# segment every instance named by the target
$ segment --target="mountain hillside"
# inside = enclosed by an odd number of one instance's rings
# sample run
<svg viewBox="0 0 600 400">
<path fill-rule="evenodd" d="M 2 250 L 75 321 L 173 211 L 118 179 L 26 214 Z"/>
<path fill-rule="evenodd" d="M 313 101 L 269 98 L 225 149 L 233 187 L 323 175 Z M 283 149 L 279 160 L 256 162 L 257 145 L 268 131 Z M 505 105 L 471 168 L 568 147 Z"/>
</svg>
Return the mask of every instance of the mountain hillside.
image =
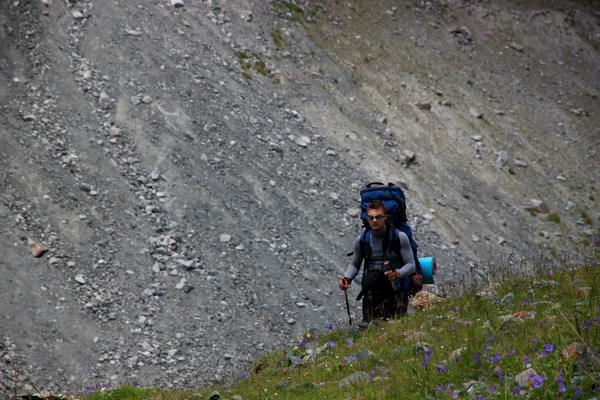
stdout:
<svg viewBox="0 0 600 400">
<path fill-rule="evenodd" d="M 357 216 L 360 188 L 368 181 L 395 182 L 405 188 L 411 224 L 422 255 L 435 255 L 441 268 L 436 282 L 450 295 L 471 284 L 484 284 L 490 270 L 507 263 L 527 269 L 540 260 L 558 262 L 599 244 L 598 196 L 600 128 L 600 4 L 596 1 L 339 1 L 185 0 L 184 7 L 173 7 L 170 1 L 19 0 L 0 3 L 0 379 L 0 394 L 37 388 L 78 393 L 91 384 L 138 381 L 146 385 L 190 387 L 231 377 L 264 351 L 284 346 L 307 328 L 345 319 L 345 303 L 336 283 L 362 224 Z M 351 302 L 358 317 L 358 302 Z"/>
</svg>

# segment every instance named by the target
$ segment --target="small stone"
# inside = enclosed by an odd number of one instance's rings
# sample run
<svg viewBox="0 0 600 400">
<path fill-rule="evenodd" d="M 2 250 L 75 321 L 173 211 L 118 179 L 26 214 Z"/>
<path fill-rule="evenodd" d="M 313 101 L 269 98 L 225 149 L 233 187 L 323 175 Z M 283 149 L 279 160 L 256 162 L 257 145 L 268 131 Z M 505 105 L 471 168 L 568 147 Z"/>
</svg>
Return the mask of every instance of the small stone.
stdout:
<svg viewBox="0 0 600 400">
<path fill-rule="evenodd" d="M 302 147 L 307 147 L 308 143 L 309 142 L 307 142 L 301 138 L 296 138 L 294 142 L 298 145 Z"/>
<path fill-rule="evenodd" d="M 219 238 L 220 242 L 223 243 L 229 242 L 231 240 L 232 236 L 228 234 L 221 234 Z"/>
<path fill-rule="evenodd" d="M 239 251 L 243 251 L 245 248 L 243 244 L 241 244 L 235 247 L 235 249 Z"/>
<path fill-rule="evenodd" d="M 50 265 L 54 265 L 61 262 L 60 258 L 56 257 L 51 257 L 48 262 L 49 262 Z"/>
<path fill-rule="evenodd" d="M 338 194 L 334 192 L 331 192 L 329 195 L 329 196 L 332 200 L 337 201 L 339 198 Z"/>
<path fill-rule="evenodd" d="M 183 289 L 187 281 L 185 278 L 181 278 L 181 280 L 175 285 L 175 289 L 179 290 Z"/>
<path fill-rule="evenodd" d="M 294 303 L 300 308 L 302 308 L 306 306 L 307 305 L 303 302 L 298 302 Z"/>
<path fill-rule="evenodd" d="M 507 165 L 508 161 L 508 152 L 504 150 L 502 150 L 497 153 L 496 167 L 499 169 L 503 169 L 502 168 Z"/>
<path fill-rule="evenodd" d="M 189 284 L 185 284 L 187 285 L 184 285 L 183 289 L 184 293 L 190 293 L 194 288 L 195 287 Z"/>
<path fill-rule="evenodd" d="M 179 8 L 184 7 L 184 4 L 182 0 L 171 0 L 171 5 L 175 8 Z"/>
<path fill-rule="evenodd" d="M 532 374 L 536 374 L 535 370 L 530 368 L 530 369 L 523 371 L 515 376 L 515 382 L 519 387 L 524 388 L 528 388 L 533 385 L 529 377 Z"/>
<path fill-rule="evenodd" d="M 483 138 L 481 135 L 473 135 L 470 137 L 473 141 L 478 142 L 482 142 Z"/>
<path fill-rule="evenodd" d="M 337 156 L 337 153 L 333 150 L 326 150 L 325 154 L 329 156 Z"/>
<path fill-rule="evenodd" d="M 434 216 L 430 214 L 424 214 L 423 217 L 424 219 L 429 221 L 434 219 Z"/>
<path fill-rule="evenodd" d="M 522 52 L 524 50 L 524 46 L 516 43 L 512 43 L 508 46 L 511 48 L 519 52 Z"/>
<path fill-rule="evenodd" d="M 350 208 L 346 210 L 346 212 L 349 216 L 354 217 L 352 218 L 359 216 L 361 212 L 360 209 L 354 208 Z"/>
<path fill-rule="evenodd" d="M 480 240 L 478 236 L 474 235 L 471 236 L 472 241 L 476 243 L 480 241 L 478 240 Z"/>
<path fill-rule="evenodd" d="M 141 101 L 145 104 L 149 104 L 153 102 L 153 98 L 151 96 L 147 95 L 146 95 L 142 97 Z"/>
<path fill-rule="evenodd" d="M 562 175 L 559 175 L 555 178 L 558 180 L 562 181 L 566 181 L 567 179 L 566 177 Z"/>
<path fill-rule="evenodd" d="M 85 279 L 84 278 L 81 274 L 77 274 L 74 279 L 77 283 L 82 284 L 82 285 L 86 283 Z"/>
<path fill-rule="evenodd" d="M 131 96 L 131 103 L 135 106 L 139 105 L 141 102 L 140 96 L 138 95 L 134 96 Z"/>
<path fill-rule="evenodd" d="M 366 372 L 362 371 L 358 371 L 343 379 L 339 382 L 339 386 L 340 388 L 344 388 L 351 385 L 355 383 L 359 384 L 368 381 L 370 377 Z"/>
<path fill-rule="evenodd" d="M 34 257 L 39 258 L 43 256 L 48 250 L 48 249 L 41 246 L 31 239 L 28 239 L 28 246 L 29 250 L 32 254 Z"/>
<path fill-rule="evenodd" d="M 526 168 L 527 166 L 528 165 L 524 162 L 520 160 L 516 159 L 514 159 L 513 164 L 518 167 Z"/>
<path fill-rule="evenodd" d="M 507 243 L 507 240 L 503 237 L 499 236 L 497 239 L 499 245 L 503 245 Z"/>
<path fill-rule="evenodd" d="M 161 198 L 166 196 L 167 195 L 163 192 L 157 192 L 156 195 L 157 197 Z"/>
<path fill-rule="evenodd" d="M 290 325 L 292 325 L 296 323 L 296 320 L 293 318 L 287 318 L 286 322 Z"/>
<path fill-rule="evenodd" d="M 469 109 L 469 113 L 475 118 L 479 119 L 483 118 L 484 113 L 480 111 L 477 109 L 472 107 Z"/>
<path fill-rule="evenodd" d="M 416 155 L 413 151 L 409 150 L 404 150 L 403 152 L 405 159 L 406 162 L 408 163 L 414 161 L 416 157 Z"/>
<path fill-rule="evenodd" d="M 233 357 L 233 355 L 226 353 L 225 353 L 223 357 L 224 357 L 225 360 L 231 360 Z"/>
<path fill-rule="evenodd" d="M 151 173 L 151 178 L 156 181 L 157 180 L 160 178 L 160 172 L 157 170 L 153 170 Z"/>
<path fill-rule="evenodd" d="M 160 273 L 161 270 L 160 265 L 157 261 L 152 267 L 152 271 L 156 273 Z"/>
<path fill-rule="evenodd" d="M 139 31 L 138 30 L 126 29 L 125 31 L 128 35 L 136 37 L 139 36 L 141 36 L 142 33 Z"/>
<path fill-rule="evenodd" d="M 82 13 L 79 11 L 73 11 L 72 13 L 72 17 L 75 19 L 82 19 L 84 17 L 83 13 Z"/>
<path fill-rule="evenodd" d="M 428 111 L 431 110 L 432 106 L 430 102 L 419 102 L 421 103 L 416 103 L 416 107 L 422 110 Z"/>
<path fill-rule="evenodd" d="M 177 263 L 187 268 L 193 267 L 194 263 L 194 261 L 192 260 L 188 260 L 180 259 L 176 261 L 178 262 Z"/>
<path fill-rule="evenodd" d="M 219 392 L 217 391 L 213 391 L 215 392 L 212 392 L 209 398 L 209 400 L 220 400 L 221 398 L 221 396 Z"/>
<path fill-rule="evenodd" d="M 27 114 L 22 117 L 23 121 L 33 121 L 37 119 L 35 115 L 33 114 Z"/>
</svg>

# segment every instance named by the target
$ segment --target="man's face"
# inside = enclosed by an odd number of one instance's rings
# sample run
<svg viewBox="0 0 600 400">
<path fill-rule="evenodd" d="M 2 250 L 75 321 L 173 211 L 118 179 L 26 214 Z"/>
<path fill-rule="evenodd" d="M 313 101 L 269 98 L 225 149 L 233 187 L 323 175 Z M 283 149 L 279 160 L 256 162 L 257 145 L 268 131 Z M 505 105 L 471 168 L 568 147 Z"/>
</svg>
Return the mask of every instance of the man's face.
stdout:
<svg viewBox="0 0 600 400">
<path fill-rule="evenodd" d="M 377 231 L 384 229 L 386 217 L 383 209 L 367 209 L 367 220 L 370 225 L 372 230 Z"/>
</svg>

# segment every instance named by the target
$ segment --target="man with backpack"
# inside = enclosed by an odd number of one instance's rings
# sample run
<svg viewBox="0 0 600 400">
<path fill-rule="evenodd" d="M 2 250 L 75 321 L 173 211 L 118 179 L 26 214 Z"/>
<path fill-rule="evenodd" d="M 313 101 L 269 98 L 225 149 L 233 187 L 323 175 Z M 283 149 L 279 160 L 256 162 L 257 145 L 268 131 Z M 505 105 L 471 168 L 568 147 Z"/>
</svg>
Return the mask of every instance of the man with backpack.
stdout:
<svg viewBox="0 0 600 400">
<path fill-rule="evenodd" d="M 366 209 L 367 230 L 359 235 L 355 242 L 353 257 L 344 275 L 339 281 L 339 289 L 346 291 L 349 285 L 358 274 L 364 260 L 364 269 L 361 283 L 362 289 L 357 299 L 362 299 L 363 321 L 367 323 L 375 318 L 387 319 L 406 314 L 411 286 L 411 277 L 415 272 L 415 258 L 410 240 L 406 233 L 398 229 L 387 221 L 386 208 L 382 201 L 376 199 L 369 202 Z"/>
</svg>

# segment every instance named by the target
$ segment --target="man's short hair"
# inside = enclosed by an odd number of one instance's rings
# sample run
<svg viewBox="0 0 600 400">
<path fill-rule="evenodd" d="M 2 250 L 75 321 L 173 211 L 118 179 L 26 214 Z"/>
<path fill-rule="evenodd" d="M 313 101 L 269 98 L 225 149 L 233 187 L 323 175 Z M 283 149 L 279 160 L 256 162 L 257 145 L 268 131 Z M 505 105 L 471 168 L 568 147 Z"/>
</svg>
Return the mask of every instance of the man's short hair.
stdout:
<svg viewBox="0 0 600 400">
<path fill-rule="evenodd" d="M 383 210 L 383 213 L 386 214 L 387 212 L 385 205 L 379 200 L 377 198 L 369 203 L 366 209 L 367 211 L 370 210 L 379 210 L 379 209 Z"/>
</svg>

